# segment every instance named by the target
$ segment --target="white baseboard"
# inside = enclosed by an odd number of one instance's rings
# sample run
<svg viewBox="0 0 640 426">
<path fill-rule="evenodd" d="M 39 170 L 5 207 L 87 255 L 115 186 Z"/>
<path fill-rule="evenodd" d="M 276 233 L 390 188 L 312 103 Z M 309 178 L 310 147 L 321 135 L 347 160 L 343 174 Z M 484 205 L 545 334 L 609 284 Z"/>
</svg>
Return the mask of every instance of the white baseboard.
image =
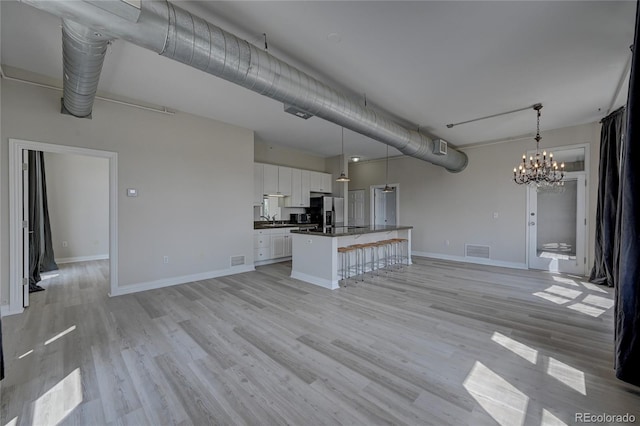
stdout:
<svg viewBox="0 0 640 426">
<path fill-rule="evenodd" d="M 56 258 L 55 261 L 58 264 L 62 264 L 87 261 L 105 260 L 109 259 L 109 254 L 100 254 L 102 255 L 83 256 L 64 258 Z"/>
<path fill-rule="evenodd" d="M 19 314 L 25 311 L 23 307 L 19 307 L 18 309 L 11 310 L 9 305 L 0 305 L 0 317 L 2 317 Z"/>
<path fill-rule="evenodd" d="M 262 266 L 271 264 L 276 263 L 284 262 L 287 261 L 292 260 L 292 257 L 284 257 L 282 258 L 278 258 L 260 261 L 256 261 L 254 262 L 254 266 Z"/>
<path fill-rule="evenodd" d="M 297 279 L 306 282 L 326 288 L 331 290 L 339 288 L 338 282 L 333 282 L 329 280 L 324 279 L 302 273 L 294 271 L 291 272 L 291 278 Z"/>
<path fill-rule="evenodd" d="M 133 284 L 119 287 L 114 291 L 110 293 L 110 297 L 134 293 L 187 283 L 209 279 L 241 273 L 253 271 L 255 270 L 254 265 L 245 265 L 221 270 L 210 271 L 202 273 L 175 277 L 152 281 Z"/>
<path fill-rule="evenodd" d="M 450 255 L 438 253 L 425 252 L 421 252 L 413 250 L 411 255 L 416 256 L 431 258 L 435 259 L 456 261 L 460 262 L 493 266 L 510 268 L 515 269 L 529 269 L 526 263 L 511 262 L 489 259 L 477 258 L 461 256 Z"/>
</svg>

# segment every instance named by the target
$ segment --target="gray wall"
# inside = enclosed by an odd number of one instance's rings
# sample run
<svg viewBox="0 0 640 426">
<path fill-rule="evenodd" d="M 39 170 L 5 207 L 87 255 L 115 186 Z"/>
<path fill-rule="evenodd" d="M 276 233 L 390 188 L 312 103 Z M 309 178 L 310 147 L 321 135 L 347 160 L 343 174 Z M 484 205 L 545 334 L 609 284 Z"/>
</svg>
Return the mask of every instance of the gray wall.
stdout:
<svg viewBox="0 0 640 426">
<path fill-rule="evenodd" d="M 45 153 L 44 157 L 47 186 L 47 194 L 54 252 L 57 261 L 66 262 L 98 257 L 107 258 L 109 253 L 109 164 L 108 159 L 76 155 Z M 62 242 L 67 242 L 66 248 Z"/>
<path fill-rule="evenodd" d="M 316 156 L 297 150 L 266 143 L 256 139 L 254 145 L 254 158 L 255 162 L 265 163 L 291 167 L 301 169 L 325 172 L 326 165 L 324 157 Z"/>
<path fill-rule="evenodd" d="M 462 173 L 451 173 L 440 167 L 410 157 L 398 157 L 389 160 L 389 183 L 400 183 L 400 211 L 399 224 L 415 226 L 412 236 L 413 251 L 463 258 L 465 242 L 491 246 L 491 258 L 499 263 L 521 265 L 526 264 L 526 189 L 513 183 L 512 171 L 524 152 L 536 148 L 531 137 L 498 144 L 466 149 L 469 159 L 469 166 Z M 591 157 L 589 187 L 589 205 L 587 216 L 589 222 L 587 260 L 588 267 L 592 264 L 596 197 L 599 148 L 599 124 L 593 123 L 541 133 L 544 147 L 589 143 Z M 367 213 L 369 209 L 369 185 L 384 184 L 385 176 L 385 161 L 373 161 L 361 163 L 351 163 L 349 169 L 350 179 L 349 190 L 365 189 Z M 498 213 L 498 219 L 493 218 L 493 212 Z"/>
<path fill-rule="evenodd" d="M 8 300 L 8 216 L 8 139 L 13 138 L 118 152 L 118 173 L 119 267 L 118 276 L 120 287 L 197 274 L 228 270 L 231 256 L 245 255 L 248 265 L 253 263 L 252 228 L 252 213 L 254 140 L 252 131 L 208 119 L 182 113 L 170 116 L 96 100 L 92 119 L 79 119 L 60 114 L 60 92 L 2 80 L 2 113 L 0 156 L 0 232 L 2 236 L 1 259 L 2 305 Z M 126 198 L 125 189 L 138 188 L 138 198 Z M 163 256 L 170 256 L 170 263 L 165 265 L 162 261 Z"/>
</svg>

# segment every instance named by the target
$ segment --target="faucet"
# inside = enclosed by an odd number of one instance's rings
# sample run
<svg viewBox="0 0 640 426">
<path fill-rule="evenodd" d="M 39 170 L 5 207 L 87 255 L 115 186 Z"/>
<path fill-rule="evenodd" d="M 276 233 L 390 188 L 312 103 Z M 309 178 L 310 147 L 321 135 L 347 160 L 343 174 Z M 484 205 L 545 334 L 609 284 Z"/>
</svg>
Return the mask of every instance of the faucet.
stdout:
<svg viewBox="0 0 640 426">
<path fill-rule="evenodd" d="M 269 215 L 265 216 L 260 216 L 260 218 L 263 218 L 267 220 L 267 222 L 272 222 L 272 224 L 276 224 L 275 223 L 276 214 L 274 214 L 271 218 Z"/>
</svg>

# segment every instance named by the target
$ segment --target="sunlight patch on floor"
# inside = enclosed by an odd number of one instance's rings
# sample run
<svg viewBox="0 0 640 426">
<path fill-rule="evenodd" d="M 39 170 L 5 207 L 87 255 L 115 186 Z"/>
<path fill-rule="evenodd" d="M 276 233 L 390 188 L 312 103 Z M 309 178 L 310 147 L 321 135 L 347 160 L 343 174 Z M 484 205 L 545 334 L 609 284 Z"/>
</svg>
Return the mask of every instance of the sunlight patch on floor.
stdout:
<svg viewBox="0 0 640 426">
<path fill-rule="evenodd" d="M 529 398 L 527 396 L 490 369 L 480 362 L 476 361 L 471 371 L 465 380 L 463 384 L 465 388 L 478 403 L 496 422 L 502 426 L 513 426 L 522 425 L 525 419 Z"/>
<path fill-rule="evenodd" d="M 614 305 L 614 301 L 610 299 L 603 297 L 595 295 L 587 295 L 582 301 L 587 304 L 596 306 L 605 309 L 611 309 Z"/>
<path fill-rule="evenodd" d="M 570 302 L 571 302 L 571 300 L 566 298 L 547 293 L 543 292 L 535 292 L 537 293 L 533 293 L 533 295 L 547 300 L 560 305 Z"/>
<path fill-rule="evenodd" d="M 22 359 L 34 352 L 34 350 L 32 349 L 19 356 L 18 359 Z"/>
<path fill-rule="evenodd" d="M 592 291 L 608 294 L 608 292 L 599 286 L 595 284 L 587 282 L 581 281 L 580 283 L 586 288 Z"/>
<path fill-rule="evenodd" d="M 45 342 L 44 344 L 47 345 L 51 343 L 76 329 L 76 326 L 74 325 L 72 326 L 53 337 Z"/>
<path fill-rule="evenodd" d="M 547 374 L 555 378 L 569 387 L 586 396 L 586 389 L 585 376 L 583 372 L 573 367 L 559 361 L 552 357 L 549 357 L 548 361 Z"/>
<path fill-rule="evenodd" d="M 33 413 L 33 424 L 39 425 L 59 423 L 79 405 L 81 404 L 83 399 L 82 395 L 81 376 L 80 368 L 76 368 L 67 376 L 35 401 Z"/>
<path fill-rule="evenodd" d="M 576 282 L 576 281 L 572 279 L 554 275 L 552 278 L 555 281 L 559 283 L 574 286 L 579 286 Z"/>
<path fill-rule="evenodd" d="M 9 421 L 9 422 L 4 425 L 6 426 L 16 426 L 18 418 L 16 417 L 15 417 Z"/>
<path fill-rule="evenodd" d="M 531 363 L 535 365 L 537 363 L 537 359 L 538 351 L 509 337 L 502 334 L 498 332 L 494 332 L 492 336 L 491 340 L 495 342 Z"/>
<path fill-rule="evenodd" d="M 41 277 L 41 281 L 43 281 L 49 279 L 55 278 L 59 276 L 59 273 L 51 273 L 49 274 L 42 274 Z"/>
<path fill-rule="evenodd" d="M 568 308 L 588 315 L 594 317 L 598 317 L 606 311 L 590 305 L 580 303 L 575 303 L 566 307 Z"/>
<path fill-rule="evenodd" d="M 543 409 L 541 422 L 541 426 L 568 426 L 567 424 L 552 414 L 552 413 L 545 409 Z"/>
<path fill-rule="evenodd" d="M 582 291 L 570 289 L 560 286 L 556 285 L 552 285 L 544 290 L 546 292 L 556 294 L 563 297 L 570 299 L 574 299 L 581 295 Z"/>
</svg>

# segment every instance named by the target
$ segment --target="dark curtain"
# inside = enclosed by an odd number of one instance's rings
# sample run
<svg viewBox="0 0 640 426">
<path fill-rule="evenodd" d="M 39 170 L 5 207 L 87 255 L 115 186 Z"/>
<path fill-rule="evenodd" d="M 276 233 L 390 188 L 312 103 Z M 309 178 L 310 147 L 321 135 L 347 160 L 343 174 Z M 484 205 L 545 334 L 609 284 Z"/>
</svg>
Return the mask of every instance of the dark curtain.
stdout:
<svg viewBox="0 0 640 426">
<path fill-rule="evenodd" d="M 595 250 L 594 264 L 590 276 L 590 282 L 614 287 L 614 276 L 617 263 L 619 240 L 619 235 L 616 230 L 618 206 L 620 159 L 622 144 L 626 128 L 626 114 L 624 107 L 612 113 L 601 121 L 599 180 L 596 219 Z"/>
<path fill-rule="evenodd" d="M 640 16 L 638 11 L 639 1 L 637 1 L 636 23 L 627 109 L 628 113 L 626 138 L 623 144 L 620 172 L 620 183 L 618 221 L 620 239 L 618 268 L 615 277 L 616 296 L 615 313 L 615 363 L 616 375 L 619 379 L 640 386 L 640 166 L 640 65 L 637 48 L 640 44 L 639 26 Z"/>
<path fill-rule="evenodd" d="M 37 283 L 41 281 L 40 273 L 59 269 L 54 259 L 47 199 L 45 167 L 44 166 L 44 154 L 40 151 L 29 151 L 29 219 L 30 233 L 29 243 L 30 269 L 29 286 L 30 292 L 44 290 Z"/>
</svg>

